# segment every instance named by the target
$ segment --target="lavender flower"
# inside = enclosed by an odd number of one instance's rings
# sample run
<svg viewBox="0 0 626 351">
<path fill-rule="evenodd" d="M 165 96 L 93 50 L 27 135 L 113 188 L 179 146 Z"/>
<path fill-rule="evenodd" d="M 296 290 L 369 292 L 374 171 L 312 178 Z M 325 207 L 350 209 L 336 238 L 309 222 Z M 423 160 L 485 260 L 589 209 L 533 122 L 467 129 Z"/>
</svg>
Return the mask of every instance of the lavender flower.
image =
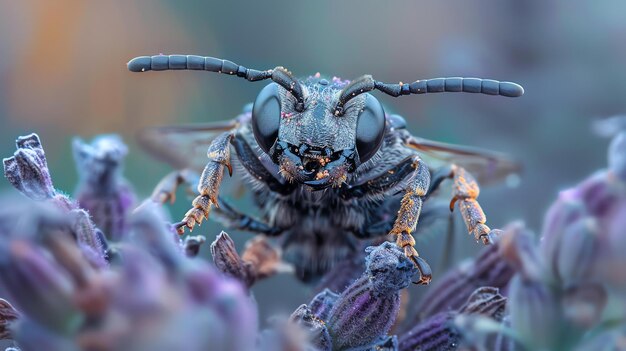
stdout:
<svg viewBox="0 0 626 351">
<path fill-rule="evenodd" d="M 398 351 L 413 350 L 433 351 L 456 350 L 469 335 L 467 326 L 459 326 L 459 324 L 467 324 L 470 319 L 478 317 L 490 319 L 496 322 L 501 322 L 504 316 L 506 301 L 497 288 L 489 287 L 480 287 L 473 292 L 459 309 L 436 313 L 415 326 L 408 331 L 401 334 L 399 340 Z"/>
<path fill-rule="evenodd" d="M 241 258 L 237 252 L 234 243 L 226 232 L 221 232 L 211 245 L 211 251 L 215 265 L 221 271 L 227 275 L 236 278 L 249 288 L 258 280 L 268 277 L 278 272 L 281 268 L 280 258 L 278 253 L 264 238 L 256 238 L 247 242 L 245 250 Z"/>
<path fill-rule="evenodd" d="M 84 143 L 80 138 L 73 141 L 74 156 L 80 180 L 75 196 L 80 206 L 88 211 L 93 217 L 94 221 L 110 240 L 119 240 L 125 231 L 127 223 L 127 215 L 135 201 L 135 195 L 129 184 L 122 176 L 123 162 L 128 150 L 118 135 L 103 135 L 94 139 L 91 144 Z"/>
<path fill-rule="evenodd" d="M 365 273 L 351 285 L 340 296 L 327 289 L 318 294 L 308 305 L 302 305 L 293 313 L 289 319 L 275 325 L 273 329 L 264 333 L 261 342 L 262 350 L 313 350 L 317 351 L 362 350 L 397 350 L 397 337 L 387 335 L 398 313 L 400 302 L 400 291 L 409 285 L 413 276 L 417 271 L 414 265 L 395 244 L 385 242 L 379 246 L 367 248 L 366 269 Z"/>
<path fill-rule="evenodd" d="M 480 287 L 487 286 L 502 289 L 506 287 L 515 272 L 512 267 L 502 256 L 500 249 L 502 237 L 493 244 L 482 249 L 478 256 L 464 261 L 456 267 L 439 278 L 433 287 L 428 289 L 418 306 L 416 315 L 411 324 L 416 324 L 428 317 L 438 313 L 452 311 L 460 309 L 474 291 Z"/>
<path fill-rule="evenodd" d="M 16 321 L 11 322 L 10 310 L 3 315 L 3 323 L 9 322 L 10 334 L 23 350 L 169 350 L 173 349 L 196 350 L 254 350 L 256 339 L 256 308 L 243 287 L 235 281 L 226 279 L 205 263 L 187 258 L 178 242 L 173 240 L 161 216 L 152 207 L 145 207 L 131 217 L 127 239 L 118 244 L 120 259 L 113 264 L 101 267 L 93 265 L 72 234 L 55 224 L 65 222 L 68 213 L 60 211 L 43 214 L 61 216 L 57 221 L 40 220 L 34 235 L 21 235 L 13 232 L 0 246 L 0 282 L 9 299 L 20 313 Z M 38 206 L 32 209 L 38 213 Z"/>
<path fill-rule="evenodd" d="M 28 199 L 0 208 L 0 291 L 8 300 L 0 300 L 0 337 L 14 339 L 22 350 L 219 350 L 306 351 L 490 350 L 503 351 L 591 349 L 607 347 L 624 335 L 622 327 L 610 330 L 607 315 L 621 317 L 615 310 L 607 311 L 606 306 L 626 295 L 626 276 L 621 268 L 626 265 L 623 229 L 626 225 L 625 133 L 616 133 L 609 151 L 609 167 L 561 194 L 547 215 L 539 245 L 522 224 L 509 225 L 496 243 L 441 277 L 435 286 L 427 288 L 411 324 L 397 335 L 388 335 L 399 318 L 401 295 L 410 284 L 416 268 L 394 244 L 385 242 L 347 259 L 321 281 L 320 292 L 306 305 L 302 305 L 287 318 L 275 319 L 271 328 L 258 334 L 257 312 L 250 288 L 256 281 L 284 270 L 279 253 L 263 236 L 249 241 L 240 257 L 227 233 L 220 234 L 211 246 L 216 269 L 197 257 L 204 236 L 188 236 L 183 242 L 166 222 L 160 206 L 146 202 L 129 215 L 132 192 L 120 173 L 126 150 L 119 138 L 106 136 L 87 144 L 75 140 L 75 154 L 82 181 L 77 191 L 81 207 L 53 187 L 43 150 L 36 134 L 20 138 L 15 156 L 5 160 L 5 175 Z M 115 241 L 109 247 L 99 226 Z M 112 208 L 112 215 L 100 216 Z"/>
<path fill-rule="evenodd" d="M 0 249 L 0 253 L 4 260 L 0 264 L 0 279 L 11 300 L 19 310 L 23 312 L 25 317 L 49 329 L 62 334 L 75 332 L 83 321 L 83 316 L 73 302 L 73 284 L 70 274 L 62 269 L 58 263 L 49 257 L 50 253 L 24 240 L 14 240 Z"/>
<path fill-rule="evenodd" d="M 409 286 L 416 269 L 414 265 L 397 246 L 388 241 L 378 246 L 367 248 L 366 272 L 343 292 L 334 304 L 326 322 L 333 344 L 333 350 L 341 350 L 366 346 L 375 342 L 388 333 L 397 315 L 400 305 L 400 290 Z"/>
<path fill-rule="evenodd" d="M 11 337 L 10 324 L 19 318 L 19 314 L 9 302 L 3 299 L 0 299 L 0 339 L 10 339 Z"/>
<path fill-rule="evenodd" d="M 34 134 L 19 137 L 16 142 L 17 150 L 12 157 L 3 159 L 5 177 L 18 190 L 28 197 L 37 200 L 52 199 L 56 193 L 48 169 L 44 151 L 41 145 L 38 135 Z"/>
<path fill-rule="evenodd" d="M 333 307 L 341 295 L 335 293 L 328 289 L 325 290 L 317 294 L 309 304 L 310 309 L 314 315 L 323 320 L 328 319 L 330 313 Z"/>
<path fill-rule="evenodd" d="M 67 214 L 63 219 L 70 228 L 79 244 L 91 259 L 93 265 L 105 265 L 105 252 L 106 244 L 103 237 L 99 234 L 88 213 L 81 209 L 68 197 L 54 188 L 50 176 L 44 151 L 38 136 L 34 133 L 26 136 L 19 137 L 16 143 L 18 149 L 13 156 L 4 160 L 4 174 L 14 187 L 29 198 L 38 201 L 46 201 Z M 48 220 L 55 216 L 41 216 L 42 212 L 49 212 L 39 207 L 39 211 L 33 211 L 33 220 Z"/>
</svg>

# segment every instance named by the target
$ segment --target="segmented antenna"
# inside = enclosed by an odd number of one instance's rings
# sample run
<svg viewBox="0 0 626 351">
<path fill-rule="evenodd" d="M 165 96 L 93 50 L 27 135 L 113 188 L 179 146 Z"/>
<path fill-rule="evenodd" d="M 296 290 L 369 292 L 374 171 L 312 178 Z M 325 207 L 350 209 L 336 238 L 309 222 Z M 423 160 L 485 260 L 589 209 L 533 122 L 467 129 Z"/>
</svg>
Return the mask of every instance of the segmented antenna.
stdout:
<svg viewBox="0 0 626 351">
<path fill-rule="evenodd" d="M 128 62 L 127 66 L 130 71 L 135 72 L 172 70 L 201 70 L 232 75 L 244 78 L 251 82 L 270 79 L 280 85 L 291 93 L 296 98 L 297 102 L 295 107 L 298 112 L 304 111 L 304 98 L 301 85 L 285 68 L 279 67 L 269 70 L 261 71 L 244 67 L 233 62 L 212 57 L 207 57 L 192 55 L 156 55 L 154 56 L 142 56 L 134 58 Z"/>
<path fill-rule="evenodd" d="M 524 91 L 523 87 L 515 83 L 509 82 L 502 82 L 490 79 L 470 78 L 455 77 L 418 80 L 409 84 L 391 84 L 375 81 L 372 76 L 366 75 L 354 80 L 341 91 L 339 100 L 335 109 L 335 115 L 339 116 L 343 115 L 345 104 L 352 98 L 360 94 L 376 89 L 394 97 L 403 95 L 433 93 L 440 92 L 457 92 L 478 93 L 490 95 L 498 95 L 510 97 L 518 97 L 523 95 Z"/>
</svg>

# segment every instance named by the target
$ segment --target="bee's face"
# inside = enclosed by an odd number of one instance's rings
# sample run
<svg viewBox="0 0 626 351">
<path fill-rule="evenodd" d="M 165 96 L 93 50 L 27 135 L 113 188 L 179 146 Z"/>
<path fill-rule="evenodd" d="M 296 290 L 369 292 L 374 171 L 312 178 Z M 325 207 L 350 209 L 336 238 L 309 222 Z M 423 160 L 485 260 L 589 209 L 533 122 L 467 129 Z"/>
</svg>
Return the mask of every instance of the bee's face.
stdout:
<svg viewBox="0 0 626 351">
<path fill-rule="evenodd" d="M 306 80 L 302 85 L 305 98 L 303 111 L 299 112 L 295 108 L 296 100 L 287 90 L 275 83 L 269 84 L 259 94 L 254 104 L 252 114 L 252 124 L 255 137 L 260 146 L 279 167 L 281 174 L 289 180 L 305 184 L 315 189 L 341 185 L 350 173 L 373 156 L 382 144 L 385 126 L 385 115 L 381 104 L 371 94 L 361 94 L 348 101 L 341 116 L 334 113 L 341 89 L 348 83 L 335 78 L 331 81 L 314 76 Z"/>
</svg>

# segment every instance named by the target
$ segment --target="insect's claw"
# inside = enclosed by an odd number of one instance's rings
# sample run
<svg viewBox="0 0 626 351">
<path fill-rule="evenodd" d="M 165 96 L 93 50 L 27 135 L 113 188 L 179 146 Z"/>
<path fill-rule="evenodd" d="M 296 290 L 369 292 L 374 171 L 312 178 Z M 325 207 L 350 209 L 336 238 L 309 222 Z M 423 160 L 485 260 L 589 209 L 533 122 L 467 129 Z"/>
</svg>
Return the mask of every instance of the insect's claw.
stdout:
<svg viewBox="0 0 626 351">
<path fill-rule="evenodd" d="M 502 230 L 498 229 L 494 229 L 490 231 L 489 232 L 489 233 L 481 235 L 479 238 L 483 243 L 484 245 L 488 245 L 493 244 L 496 242 L 503 232 Z"/>
<path fill-rule="evenodd" d="M 452 212 L 454 211 L 454 207 L 456 203 L 459 199 L 459 197 L 458 196 L 454 196 L 451 200 L 449 206 L 450 212 Z"/>
<path fill-rule="evenodd" d="M 173 224 L 172 225 L 172 226 L 176 231 L 179 235 L 183 235 L 185 226 L 187 225 L 185 221 L 181 221 Z"/>
<path fill-rule="evenodd" d="M 411 260 L 417 268 L 419 275 L 419 279 L 413 282 L 414 284 L 425 285 L 429 284 L 432 278 L 432 271 L 428 263 L 424 259 L 420 257 L 413 245 L 415 245 L 415 240 L 411 234 L 407 232 L 402 232 L 397 234 L 396 245 L 403 248 L 405 256 Z"/>
<path fill-rule="evenodd" d="M 218 203 L 217 199 L 225 166 L 232 176 L 232 167 L 230 161 L 230 151 L 229 153 L 230 141 L 233 136 L 232 132 L 227 132 L 222 134 L 212 142 L 207 153 L 209 160 L 200 178 L 198 185 L 198 192 L 200 193 L 192 202 L 192 207 L 185 215 L 183 222 L 186 222 L 190 232 L 196 224 L 200 226 L 204 219 L 208 219 L 212 205 L 218 207 Z"/>
<path fill-rule="evenodd" d="M 428 285 L 432 278 L 432 271 L 429 265 L 425 260 L 418 256 L 409 257 L 413 263 L 414 263 L 418 270 L 419 275 L 419 279 L 417 281 L 413 281 L 413 284 L 420 285 Z"/>
<path fill-rule="evenodd" d="M 229 174 L 230 177 L 232 177 L 233 171 L 232 166 L 230 162 L 226 162 L 228 163 L 225 163 L 226 168 L 227 167 Z"/>
</svg>

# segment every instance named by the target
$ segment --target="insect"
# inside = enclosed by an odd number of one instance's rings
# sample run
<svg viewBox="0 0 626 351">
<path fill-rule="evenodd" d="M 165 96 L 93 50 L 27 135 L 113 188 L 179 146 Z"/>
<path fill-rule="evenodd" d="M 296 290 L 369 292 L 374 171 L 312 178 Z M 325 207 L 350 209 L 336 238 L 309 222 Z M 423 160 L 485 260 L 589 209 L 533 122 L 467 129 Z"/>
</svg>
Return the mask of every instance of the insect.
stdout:
<svg viewBox="0 0 626 351">
<path fill-rule="evenodd" d="M 199 179 L 197 190 L 199 194 L 192 202 L 192 207 L 177 226 L 182 235 L 185 227 L 191 230 L 209 216 L 212 206 L 229 227 L 276 237 L 283 249 L 285 260 L 295 266 L 297 275 L 304 281 L 316 278 L 356 250 L 358 240 L 393 235 L 397 244 L 418 268 L 420 276 L 416 283 L 428 285 L 432 276 L 430 267 L 415 249 L 414 234 L 423 204 L 445 179 L 453 179 L 453 192 L 450 210 L 457 204 L 470 234 L 487 245 L 499 231 L 486 226 L 486 217 L 476 199 L 479 193 L 478 183 L 469 171 L 474 171 L 481 178 L 495 177 L 515 171 L 517 165 L 500 154 L 421 139 L 410 134 L 402 117 L 386 114 L 382 105 L 370 92 L 379 91 L 394 97 L 437 92 L 464 92 L 515 97 L 523 95 L 523 88 L 515 83 L 460 77 L 419 80 L 409 84 L 387 84 L 366 75 L 352 81 L 322 78 L 319 74 L 298 81 L 283 66 L 263 71 L 247 68 L 227 60 L 191 55 L 159 55 L 135 57 L 127 64 L 131 72 L 174 70 L 202 70 L 235 76 L 252 81 L 272 80 L 259 93 L 252 106 L 234 120 L 217 124 L 162 127 L 150 130 L 143 143 L 158 156 L 167 160 L 179 170 L 166 178 L 157 189 L 157 196 L 164 200 L 171 197 L 180 183 L 192 179 L 189 145 L 200 147 L 208 144 L 208 161 Z M 218 195 L 225 170 L 233 175 L 231 147 L 252 190 L 260 214 L 258 218 L 237 211 Z M 449 164 L 439 169 L 430 169 L 422 156 L 435 153 Z"/>
</svg>

